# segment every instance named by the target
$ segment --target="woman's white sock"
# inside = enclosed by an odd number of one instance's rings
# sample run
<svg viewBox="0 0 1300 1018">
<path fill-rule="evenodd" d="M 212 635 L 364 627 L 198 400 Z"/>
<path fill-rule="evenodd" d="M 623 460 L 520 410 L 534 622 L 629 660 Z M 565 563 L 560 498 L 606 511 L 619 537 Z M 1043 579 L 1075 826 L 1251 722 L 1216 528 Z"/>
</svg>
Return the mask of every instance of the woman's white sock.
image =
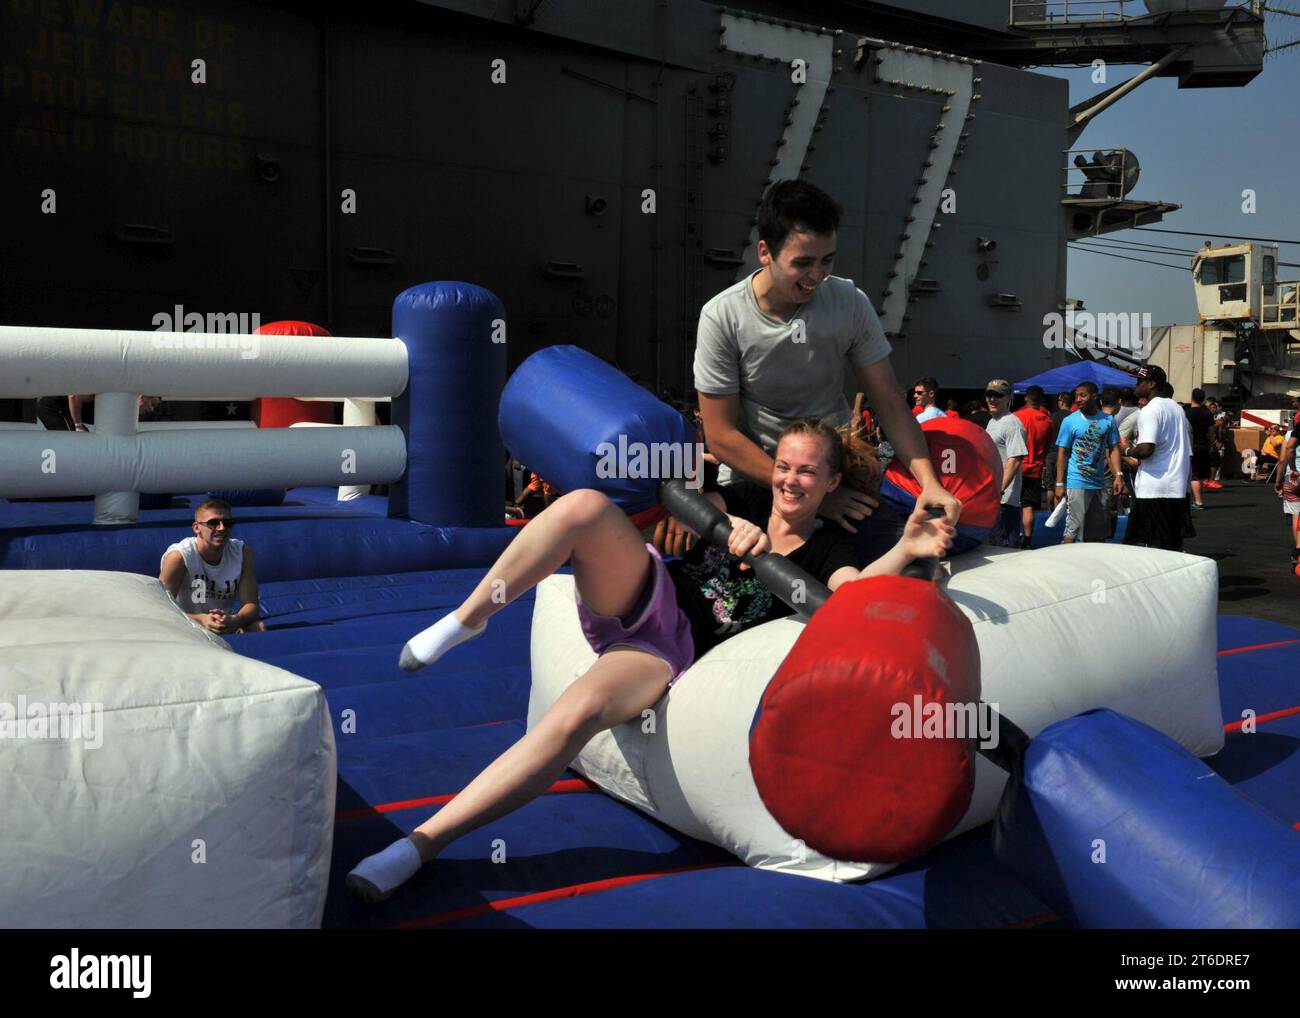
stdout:
<svg viewBox="0 0 1300 1018">
<path fill-rule="evenodd" d="M 400 667 L 407 671 L 415 671 L 435 661 L 456 645 L 481 635 L 486 627 L 486 623 L 474 630 L 460 623 L 453 612 L 411 638 L 403 647 L 399 661 Z"/>
<path fill-rule="evenodd" d="M 402 838 L 378 853 L 366 857 L 346 876 L 345 885 L 351 893 L 366 902 L 373 903 L 386 899 L 399 887 L 417 873 L 422 866 L 418 849 L 409 838 Z"/>
</svg>

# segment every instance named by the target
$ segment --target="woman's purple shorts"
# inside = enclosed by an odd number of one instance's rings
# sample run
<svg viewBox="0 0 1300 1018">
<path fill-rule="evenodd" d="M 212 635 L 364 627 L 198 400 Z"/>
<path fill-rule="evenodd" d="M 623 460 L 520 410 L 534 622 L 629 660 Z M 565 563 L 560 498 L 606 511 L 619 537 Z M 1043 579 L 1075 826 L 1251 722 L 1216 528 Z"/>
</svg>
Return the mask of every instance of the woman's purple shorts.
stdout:
<svg viewBox="0 0 1300 1018">
<path fill-rule="evenodd" d="M 663 560 L 653 545 L 646 544 L 651 556 L 651 574 L 629 614 L 621 618 L 598 614 L 589 608 L 575 591 L 579 619 L 584 633 L 591 646 L 599 655 L 615 647 L 628 647 L 649 653 L 667 662 L 673 673 L 669 685 L 673 684 L 694 660 L 694 647 L 688 619 L 678 606 L 674 584 Z"/>
</svg>

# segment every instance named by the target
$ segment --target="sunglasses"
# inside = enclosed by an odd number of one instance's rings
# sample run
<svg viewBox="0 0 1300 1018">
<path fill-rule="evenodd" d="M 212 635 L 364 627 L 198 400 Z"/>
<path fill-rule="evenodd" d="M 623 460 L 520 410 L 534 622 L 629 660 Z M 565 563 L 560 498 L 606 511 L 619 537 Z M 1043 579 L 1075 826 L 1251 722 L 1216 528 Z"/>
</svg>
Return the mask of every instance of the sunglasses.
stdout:
<svg viewBox="0 0 1300 1018">
<path fill-rule="evenodd" d="M 985 392 L 985 398 L 1000 399 L 1009 398 L 1005 395 L 991 390 Z"/>
<path fill-rule="evenodd" d="M 215 519 L 203 521 L 196 521 L 201 525 L 214 530 L 222 528 L 229 530 L 233 529 L 235 523 L 232 519 L 222 518 L 215 518 Z"/>
</svg>

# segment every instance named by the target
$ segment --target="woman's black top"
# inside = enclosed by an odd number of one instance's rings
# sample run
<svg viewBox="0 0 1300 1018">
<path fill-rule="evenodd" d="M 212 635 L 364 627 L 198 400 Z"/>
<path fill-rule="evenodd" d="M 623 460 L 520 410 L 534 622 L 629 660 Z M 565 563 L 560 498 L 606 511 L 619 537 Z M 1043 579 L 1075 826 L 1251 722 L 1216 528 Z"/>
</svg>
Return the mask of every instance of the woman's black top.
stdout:
<svg viewBox="0 0 1300 1018">
<path fill-rule="evenodd" d="M 690 622 L 697 660 L 720 642 L 750 627 L 793 614 L 793 610 L 769 591 L 750 570 L 740 571 L 740 560 L 701 540 L 682 557 L 667 564 L 676 590 L 678 604 Z M 810 539 L 785 557 L 824 584 L 841 567 L 856 567 L 855 547 L 851 535 L 835 524 L 819 520 L 819 526 Z M 749 483 L 728 485 L 721 490 L 729 514 L 749 521 L 766 530 L 772 510 L 772 492 Z"/>
</svg>

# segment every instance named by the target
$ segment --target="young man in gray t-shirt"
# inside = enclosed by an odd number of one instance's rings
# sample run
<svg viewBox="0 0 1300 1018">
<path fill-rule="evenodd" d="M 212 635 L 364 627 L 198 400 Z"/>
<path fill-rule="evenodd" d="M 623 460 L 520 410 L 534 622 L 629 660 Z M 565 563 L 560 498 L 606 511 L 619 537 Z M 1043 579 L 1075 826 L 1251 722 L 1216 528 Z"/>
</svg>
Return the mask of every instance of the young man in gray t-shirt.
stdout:
<svg viewBox="0 0 1300 1018">
<path fill-rule="evenodd" d="M 990 536 L 990 542 L 996 546 L 1019 547 L 1021 536 L 1020 496 L 1022 483 L 1021 466 L 1028 452 L 1026 431 L 1021 421 L 1009 412 L 1012 400 L 1012 386 L 1006 379 L 993 379 L 986 386 L 985 398 L 990 417 L 986 430 L 993 440 L 1003 465 L 1003 475 L 1000 480 L 1000 507 L 998 519 Z"/>
<path fill-rule="evenodd" d="M 770 489 L 777 436 L 786 424 L 801 417 L 817 417 L 837 426 L 849 422 L 850 408 L 845 395 L 846 365 L 850 365 L 898 458 L 922 485 L 920 503 L 942 508 L 950 521 L 956 522 L 961 504 L 942 486 L 929 459 L 925 438 L 906 404 L 889 361 L 891 348 L 870 299 L 850 280 L 831 275 L 840 211 L 838 204 L 818 188 L 793 179 L 772 185 L 760 208 L 758 254 L 762 267 L 710 300 L 701 310 L 694 370 L 707 448 L 724 464 L 719 480 L 745 479 Z M 856 532 L 852 524 L 871 514 L 878 501 L 842 485 L 824 501 L 821 514 Z"/>
</svg>

